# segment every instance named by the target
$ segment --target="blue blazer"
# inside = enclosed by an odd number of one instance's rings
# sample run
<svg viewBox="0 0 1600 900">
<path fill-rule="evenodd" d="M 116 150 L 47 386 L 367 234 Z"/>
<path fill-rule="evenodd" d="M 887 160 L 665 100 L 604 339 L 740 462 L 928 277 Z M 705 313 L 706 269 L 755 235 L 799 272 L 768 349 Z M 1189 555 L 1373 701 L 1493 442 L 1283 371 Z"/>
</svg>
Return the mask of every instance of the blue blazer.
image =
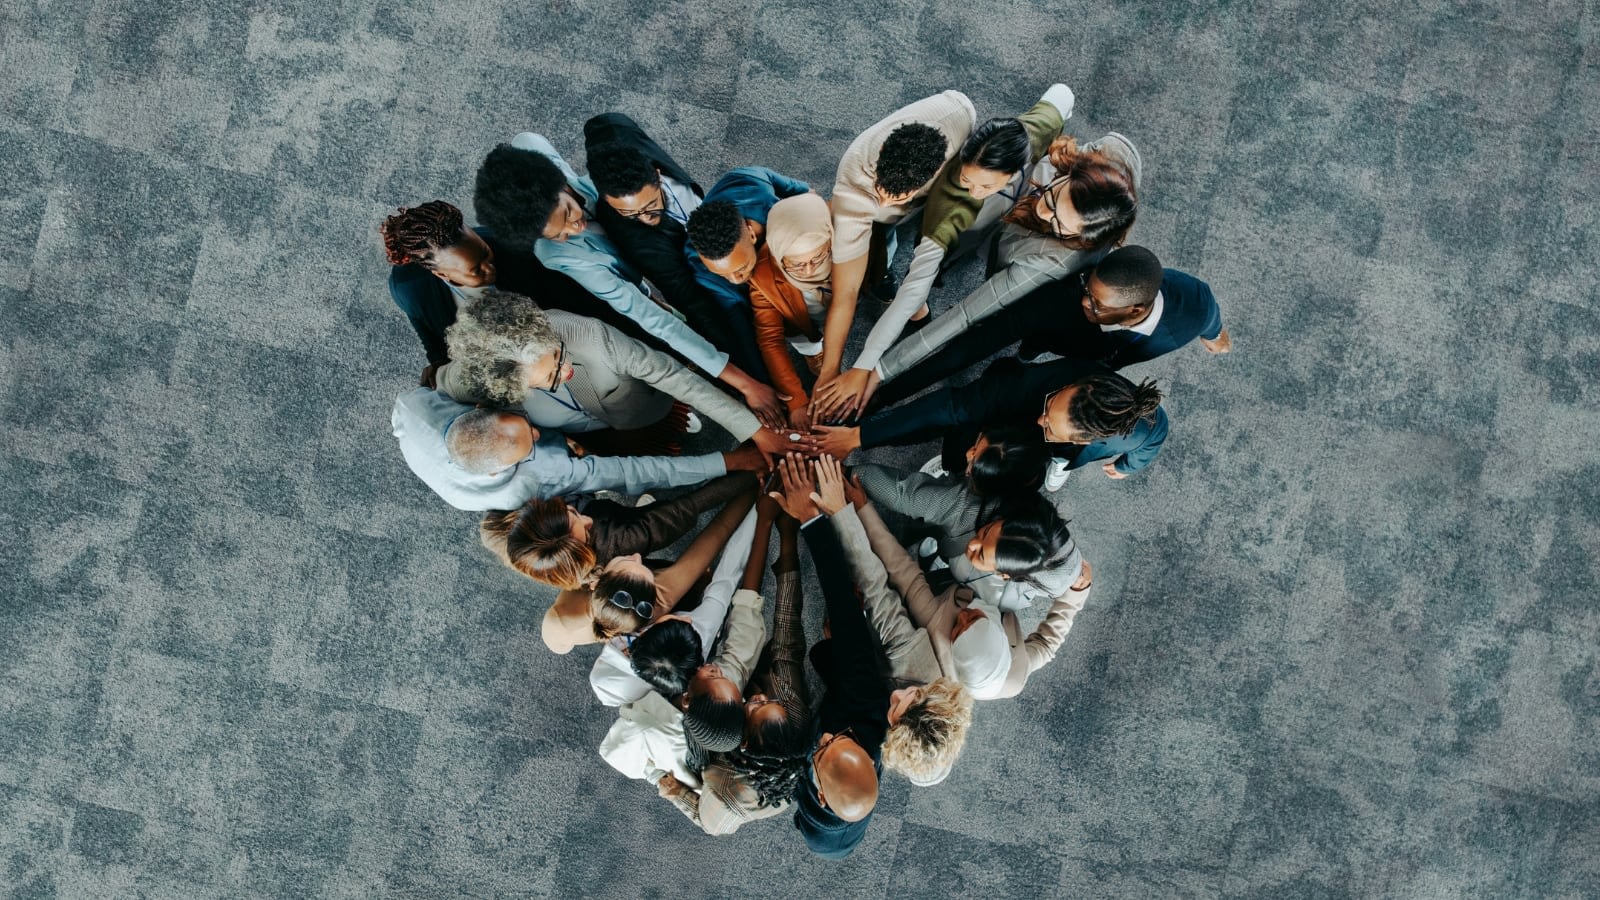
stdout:
<svg viewBox="0 0 1600 900">
<path fill-rule="evenodd" d="M 1025 365 L 1012 356 L 997 360 L 974 382 L 960 387 L 947 387 L 862 421 L 860 434 L 862 448 L 921 443 L 962 428 L 975 429 L 994 424 L 1031 424 L 1041 416 L 1048 395 L 1089 375 L 1112 371 L 1101 364 L 1072 359 Z M 1046 445 L 1056 457 L 1067 461 L 1070 469 L 1105 460 L 1114 460 L 1117 471 L 1128 475 L 1149 465 L 1159 453 L 1170 429 L 1164 408 L 1158 407 L 1155 417 L 1140 422 L 1127 436 L 1115 436 L 1085 445 L 1054 443 Z"/>
<path fill-rule="evenodd" d="M 1100 345 L 1094 357 L 1113 369 L 1150 360 L 1182 347 L 1200 336 L 1212 341 L 1219 336 L 1223 326 L 1219 307 L 1211 290 L 1205 282 L 1181 271 L 1169 268 L 1163 270 L 1163 279 L 1160 289 L 1163 300 L 1162 316 L 1153 332 L 1148 336 L 1125 330 L 1098 332 Z"/>
</svg>

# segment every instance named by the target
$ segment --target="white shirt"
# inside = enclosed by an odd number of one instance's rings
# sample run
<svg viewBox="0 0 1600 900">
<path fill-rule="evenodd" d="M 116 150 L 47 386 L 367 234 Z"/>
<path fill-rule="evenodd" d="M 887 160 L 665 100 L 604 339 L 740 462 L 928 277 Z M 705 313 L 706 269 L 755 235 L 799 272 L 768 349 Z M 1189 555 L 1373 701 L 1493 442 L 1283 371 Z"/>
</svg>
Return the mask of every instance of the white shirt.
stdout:
<svg viewBox="0 0 1600 900">
<path fill-rule="evenodd" d="M 1103 332 L 1130 331 L 1146 336 L 1153 334 L 1160 321 L 1164 306 L 1163 294 L 1158 290 L 1149 315 L 1141 322 L 1132 326 L 1126 326 L 1118 324 L 1110 325 L 1103 324 L 1099 326 Z"/>
</svg>

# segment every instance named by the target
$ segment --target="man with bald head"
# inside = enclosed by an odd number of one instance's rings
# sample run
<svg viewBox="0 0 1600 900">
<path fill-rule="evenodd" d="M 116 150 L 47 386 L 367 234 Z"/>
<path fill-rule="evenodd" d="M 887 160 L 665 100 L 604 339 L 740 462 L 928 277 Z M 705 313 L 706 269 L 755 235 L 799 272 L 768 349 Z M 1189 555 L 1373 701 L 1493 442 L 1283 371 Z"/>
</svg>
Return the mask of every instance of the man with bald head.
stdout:
<svg viewBox="0 0 1600 900">
<path fill-rule="evenodd" d="M 812 496 L 816 489 L 809 466 L 792 453 L 780 466 L 785 490 L 778 498 L 787 513 L 803 523 L 801 533 L 813 558 L 826 603 L 832 634 L 812 648 L 811 659 L 826 689 L 815 717 L 816 743 L 796 792 L 795 824 L 813 853 L 833 860 L 847 857 L 863 839 L 878 798 L 881 749 L 887 731 L 890 694 L 877 668 L 876 638 L 855 595 L 851 568 L 831 519 L 821 513 Z M 841 482 L 839 502 L 830 508 L 843 507 Z"/>
<path fill-rule="evenodd" d="M 406 461 L 412 471 L 450 505 L 463 510 L 516 509 L 529 499 L 559 497 L 608 489 L 633 496 L 656 488 L 695 485 L 734 470 L 758 471 L 765 467 L 759 451 L 750 446 L 727 453 L 677 457 L 574 456 L 561 432 L 535 429 L 521 413 L 462 405 L 443 392 L 420 387 L 397 397 L 392 416 L 392 427 Z"/>
</svg>

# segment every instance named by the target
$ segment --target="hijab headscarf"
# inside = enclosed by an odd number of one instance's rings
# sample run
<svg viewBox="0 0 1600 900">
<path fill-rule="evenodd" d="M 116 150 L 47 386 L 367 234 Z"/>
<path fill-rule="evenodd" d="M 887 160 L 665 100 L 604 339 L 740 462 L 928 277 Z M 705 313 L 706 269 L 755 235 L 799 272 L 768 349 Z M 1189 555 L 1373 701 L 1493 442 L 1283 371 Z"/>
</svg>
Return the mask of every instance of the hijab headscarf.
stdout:
<svg viewBox="0 0 1600 900">
<path fill-rule="evenodd" d="M 807 193 L 782 199 L 770 208 L 767 220 L 766 244 L 775 266 L 791 284 L 803 291 L 829 288 L 831 276 L 831 255 L 807 278 L 802 279 L 789 272 L 782 262 L 787 257 L 804 259 L 815 254 L 818 249 L 832 240 L 831 214 L 827 203 L 817 193 Z"/>
</svg>

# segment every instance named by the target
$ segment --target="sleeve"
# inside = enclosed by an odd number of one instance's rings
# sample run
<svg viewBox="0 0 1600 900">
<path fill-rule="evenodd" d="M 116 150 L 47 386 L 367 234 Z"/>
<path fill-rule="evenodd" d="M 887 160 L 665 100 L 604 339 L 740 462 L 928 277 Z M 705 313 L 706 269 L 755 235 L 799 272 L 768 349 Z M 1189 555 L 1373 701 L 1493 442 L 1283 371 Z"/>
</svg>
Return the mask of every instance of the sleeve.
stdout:
<svg viewBox="0 0 1600 900">
<path fill-rule="evenodd" d="M 854 368 L 869 369 L 875 368 L 883 356 L 901 335 L 906 324 L 926 300 L 945 254 L 945 248 L 931 238 L 923 237 L 916 248 L 908 271 L 899 288 L 893 301 L 875 323 L 860 354 L 853 365 Z"/>
<path fill-rule="evenodd" d="M 1202 301 L 1206 308 L 1204 323 L 1200 331 L 1200 336 L 1207 340 L 1214 340 L 1218 338 L 1223 328 L 1223 323 L 1219 305 L 1216 300 L 1213 293 L 1207 284 L 1200 281 L 1197 286 Z"/>
<path fill-rule="evenodd" d="M 722 647 L 715 660 L 725 675 L 743 690 L 746 686 L 766 638 L 766 631 L 763 615 L 764 600 L 758 592 L 742 589 L 735 592 L 728 615 Z"/>
<path fill-rule="evenodd" d="M 803 408 L 808 404 L 808 397 L 792 361 L 787 342 L 783 317 L 753 280 L 750 285 L 750 300 L 758 348 L 767 367 L 775 388 L 781 394 L 788 396 L 787 406 L 792 411 Z"/>
<path fill-rule="evenodd" d="M 888 691 L 877 669 L 878 655 L 869 626 L 854 595 L 843 550 L 834 524 L 826 517 L 819 517 L 801 528 L 820 583 L 830 620 L 832 639 L 823 643 L 831 645 L 832 655 L 830 692 L 845 691 L 857 702 L 887 708 Z"/>
<path fill-rule="evenodd" d="M 970 424 L 971 404 L 960 392 L 983 382 L 957 388 L 945 387 L 894 408 L 882 411 L 863 421 L 860 426 L 860 442 L 863 449 L 881 446 L 914 444 L 940 437 L 948 430 L 961 425 Z"/>
<path fill-rule="evenodd" d="M 692 789 L 687 787 L 670 797 L 669 801 L 693 823 L 703 828 L 700 811 L 700 794 Z"/>
<path fill-rule="evenodd" d="M 859 519 L 868 537 L 872 551 L 881 562 L 887 574 L 890 585 L 903 599 L 905 609 L 914 625 L 926 628 L 939 609 L 939 604 L 919 566 L 889 531 L 874 508 L 869 503 L 865 508 L 857 511 Z"/>
<path fill-rule="evenodd" d="M 1140 470 L 1149 465 L 1159 453 L 1167 436 L 1169 428 L 1169 421 L 1164 407 L 1158 407 L 1154 420 L 1147 424 L 1142 422 L 1138 429 L 1143 431 L 1142 439 L 1134 448 L 1127 451 L 1116 460 L 1115 469 L 1124 474 L 1131 474 Z"/>
<path fill-rule="evenodd" d="M 707 340 L 644 294 L 637 285 L 621 276 L 612 268 L 591 259 L 581 259 L 574 255 L 546 249 L 551 242 L 542 239 L 535 247 L 541 261 L 571 277 L 592 294 L 624 316 L 637 323 L 646 333 L 658 336 L 692 363 L 715 377 L 721 374 L 728 362 L 728 355 L 718 350 Z"/>
<path fill-rule="evenodd" d="M 664 768 L 654 765 L 649 758 L 645 743 L 639 734 L 640 724 L 620 716 L 610 728 L 598 749 L 603 759 L 621 774 L 631 779 L 648 780 L 652 771 Z"/>
<path fill-rule="evenodd" d="M 874 212 L 876 208 L 876 199 L 850 181 L 841 164 L 840 175 L 834 186 L 830 204 L 833 215 L 833 235 L 832 250 L 834 263 L 847 262 L 865 255 L 870 249 Z"/>
<path fill-rule="evenodd" d="M 799 721 L 809 716 L 810 707 L 804 670 L 805 637 L 801 613 L 802 609 L 799 571 L 785 571 L 777 573 L 776 597 L 773 618 L 772 652 L 767 677 L 770 696 L 783 702 L 792 718 Z"/>
<path fill-rule="evenodd" d="M 769 179 L 775 194 L 781 199 L 808 193 L 812 190 L 807 182 L 787 176 L 774 170 L 763 168 Z"/>
<path fill-rule="evenodd" d="M 1002 269 L 956 305 L 938 317 L 927 327 L 901 341 L 885 354 L 877 365 L 881 382 L 889 382 L 924 360 L 976 323 L 1010 305 L 1036 288 L 1064 274 L 1052 268 L 1044 269 L 1034 267 L 1025 260 L 1018 260 Z"/>
<path fill-rule="evenodd" d="M 907 472 L 875 464 L 867 464 L 855 469 L 873 505 L 885 508 L 910 519 L 942 527 L 957 517 L 966 504 L 964 487 L 942 481 L 922 472 Z"/>
<path fill-rule="evenodd" d="M 603 533 L 597 528 L 591 539 L 598 559 L 609 559 L 637 552 L 646 554 L 669 546 L 689 531 L 705 511 L 719 507 L 731 500 L 753 482 L 749 473 L 731 473 L 717 478 L 685 494 L 674 498 L 661 500 L 642 508 L 618 508 L 615 515 L 605 524 Z"/>
<path fill-rule="evenodd" d="M 730 538 L 724 549 L 698 607 L 686 615 L 700 638 L 702 648 L 710 648 L 723 624 L 752 549 L 757 513 L 752 509 Z"/>
<path fill-rule="evenodd" d="M 832 517 L 846 557 L 854 574 L 855 584 L 862 594 L 864 610 L 877 634 L 885 655 L 891 660 L 902 657 L 919 636 L 916 626 L 910 621 L 899 595 L 890 590 L 884 564 L 874 552 L 867 532 L 855 509 L 848 504 Z"/>
<path fill-rule="evenodd" d="M 422 344 L 430 365 L 440 366 L 449 361 L 449 354 L 444 335 L 446 330 L 454 321 L 456 311 L 453 298 L 436 277 L 417 264 L 391 267 L 388 283 L 392 299 L 405 315 Z"/>
<path fill-rule="evenodd" d="M 638 495 L 657 488 L 695 485 L 727 473 L 721 454 L 678 457 L 641 457 L 589 456 L 574 458 L 569 453 L 543 452 L 554 448 L 540 447 L 534 458 L 521 464 L 503 488 L 485 494 L 482 499 L 490 504 L 481 509 L 514 509 L 532 497 L 551 498 L 613 489 L 626 495 Z"/>
<path fill-rule="evenodd" d="M 1063 85 L 1057 84 L 1051 87 L 1038 102 L 1018 119 L 1029 136 L 1032 158 L 1037 159 L 1044 157 L 1051 143 L 1061 134 L 1066 120 L 1073 112 L 1074 98 L 1070 90 Z"/>
<path fill-rule="evenodd" d="M 760 423 L 749 410 L 666 354 L 648 347 L 595 320 L 590 320 L 606 359 L 621 373 L 648 384 L 703 413 L 725 429 L 738 441 L 745 441 L 760 428 Z"/>
</svg>

